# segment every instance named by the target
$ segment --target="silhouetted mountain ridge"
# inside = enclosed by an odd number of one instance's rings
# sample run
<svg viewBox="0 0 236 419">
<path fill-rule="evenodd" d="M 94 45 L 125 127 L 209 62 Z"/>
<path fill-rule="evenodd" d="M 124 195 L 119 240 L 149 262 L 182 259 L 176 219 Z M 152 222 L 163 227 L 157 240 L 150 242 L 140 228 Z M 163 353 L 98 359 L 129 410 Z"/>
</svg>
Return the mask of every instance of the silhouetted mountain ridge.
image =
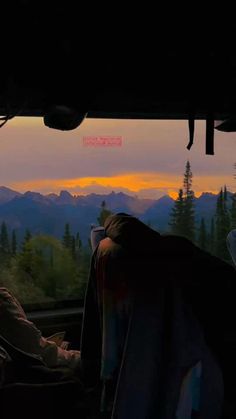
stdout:
<svg viewBox="0 0 236 419">
<path fill-rule="evenodd" d="M 174 200 L 170 196 L 166 195 L 158 199 L 143 199 L 136 196 L 131 196 L 122 192 L 112 192 L 108 194 L 71 195 L 68 191 L 61 191 L 60 194 L 52 194 L 44 195 L 40 193 L 28 191 L 23 194 L 2 186 L 0 189 L 0 222 L 5 221 L 9 230 L 16 229 L 18 237 L 22 238 L 26 228 L 30 229 L 33 234 L 50 234 L 59 238 L 63 235 L 65 223 L 70 223 L 71 231 L 73 234 L 79 232 L 84 243 L 87 243 L 91 225 L 96 224 L 101 208 L 102 201 L 106 202 L 107 208 L 114 212 L 125 212 L 136 216 L 146 223 L 162 232 L 169 230 L 169 217 L 174 204 Z M 197 223 L 200 222 L 201 217 L 205 217 L 207 224 L 215 212 L 216 207 L 217 195 L 205 191 L 199 198 L 195 198 L 195 210 Z M 231 205 L 231 199 L 229 199 L 227 204 Z M 232 196 L 231 192 L 228 197 Z"/>
<path fill-rule="evenodd" d="M 18 192 L 8 188 L 4 186 L 0 186 L 0 205 L 7 202 L 11 201 L 14 197 L 19 196 L 22 194 Z"/>
</svg>

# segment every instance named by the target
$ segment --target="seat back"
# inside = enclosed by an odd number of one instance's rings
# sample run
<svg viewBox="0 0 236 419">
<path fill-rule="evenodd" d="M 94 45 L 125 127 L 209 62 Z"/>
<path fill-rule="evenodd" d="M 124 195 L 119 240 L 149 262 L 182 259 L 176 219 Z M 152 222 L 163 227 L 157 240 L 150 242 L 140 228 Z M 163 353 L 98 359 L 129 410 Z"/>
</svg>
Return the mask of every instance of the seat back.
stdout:
<svg viewBox="0 0 236 419">
<path fill-rule="evenodd" d="M 85 397 L 84 387 L 80 379 L 73 373 L 71 369 L 65 367 L 49 368 L 40 359 L 17 348 L 5 339 L 4 337 L 0 336 L 0 409 L 2 418 L 15 417 L 16 411 L 19 417 L 26 419 L 30 419 L 33 417 L 36 419 L 43 418 L 62 417 L 69 415 L 84 417 L 88 410 Z"/>
</svg>

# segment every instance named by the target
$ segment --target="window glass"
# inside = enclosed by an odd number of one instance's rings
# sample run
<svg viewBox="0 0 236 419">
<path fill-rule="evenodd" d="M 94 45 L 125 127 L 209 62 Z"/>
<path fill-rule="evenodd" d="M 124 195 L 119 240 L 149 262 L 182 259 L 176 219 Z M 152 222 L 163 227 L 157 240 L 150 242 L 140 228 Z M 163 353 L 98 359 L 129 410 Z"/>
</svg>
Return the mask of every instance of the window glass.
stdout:
<svg viewBox="0 0 236 419">
<path fill-rule="evenodd" d="M 77 300 L 83 300 L 91 257 L 90 232 L 92 226 L 102 224 L 110 213 L 122 211 L 136 216 L 153 228 L 163 233 L 183 234 L 203 248 L 232 263 L 226 245 L 226 237 L 231 228 L 236 228 L 235 169 L 236 133 L 224 133 L 215 131 L 215 156 L 205 156 L 205 121 L 196 122 L 195 141 L 190 151 L 186 149 L 189 134 L 187 121 L 86 119 L 77 130 L 69 131 L 58 131 L 45 127 L 41 118 L 14 118 L 0 130 L 0 174 L 1 178 L 0 197 L 0 285 L 11 289 L 23 304 L 53 306 L 56 302 L 65 304 Z"/>
</svg>

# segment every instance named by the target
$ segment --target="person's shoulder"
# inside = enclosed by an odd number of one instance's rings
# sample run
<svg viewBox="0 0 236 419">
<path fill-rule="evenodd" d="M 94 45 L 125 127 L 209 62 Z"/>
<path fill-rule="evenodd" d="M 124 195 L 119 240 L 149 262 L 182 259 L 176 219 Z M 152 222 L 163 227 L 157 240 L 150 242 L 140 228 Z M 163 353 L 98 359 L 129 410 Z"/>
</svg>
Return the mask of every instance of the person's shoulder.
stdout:
<svg viewBox="0 0 236 419">
<path fill-rule="evenodd" d="M 161 237 L 161 241 L 164 247 L 174 252 L 181 253 L 183 252 L 192 253 L 195 251 L 201 250 L 195 244 L 188 239 L 182 236 L 170 234 L 162 234 Z"/>
<path fill-rule="evenodd" d="M 6 312 L 11 313 L 15 315 L 20 319 L 20 318 L 25 319 L 26 317 L 25 313 L 20 303 L 17 299 L 8 288 L 0 287 L 0 301 L 1 309 L 5 311 Z"/>
<path fill-rule="evenodd" d="M 204 250 L 190 240 L 184 237 L 176 235 L 166 234 L 161 236 L 164 244 L 164 248 L 167 249 L 178 257 L 183 257 L 187 263 L 188 259 L 192 263 L 193 259 L 200 267 L 202 264 L 207 266 L 207 265 L 224 269 L 224 270 L 233 273 L 235 276 L 235 271 L 234 267 L 222 259 L 212 254 L 206 250 Z"/>
<path fill-rule="evenodd" d="M 10 291 L 6 288 L 4 287 L 0 287 L 0 299 L 3 300 L 8 299 L 12 299 L 12 295 Z"/>
</svg>

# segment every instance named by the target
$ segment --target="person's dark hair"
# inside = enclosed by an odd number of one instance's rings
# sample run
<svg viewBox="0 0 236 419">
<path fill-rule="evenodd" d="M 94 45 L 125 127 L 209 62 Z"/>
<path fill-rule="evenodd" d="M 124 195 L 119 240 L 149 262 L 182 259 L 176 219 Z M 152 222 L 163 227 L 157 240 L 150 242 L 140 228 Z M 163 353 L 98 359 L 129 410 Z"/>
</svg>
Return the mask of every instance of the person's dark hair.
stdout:
<svg viewBox="0 0 236 419">
<path fill-rule="evenodd" d="M 118 213 L 109 216 L 106 220 L 104 225 L 106 234 L 109 237 L 115 242 L 122 245 L 126 247 L 139 248 L 142 241 L 146 241 L 151 246 L 152 241 L 156 241 L 161 235 L 155 231 L 148 226 L 137 218 L 128 214 L 124 213 Z"/>
</svg>

